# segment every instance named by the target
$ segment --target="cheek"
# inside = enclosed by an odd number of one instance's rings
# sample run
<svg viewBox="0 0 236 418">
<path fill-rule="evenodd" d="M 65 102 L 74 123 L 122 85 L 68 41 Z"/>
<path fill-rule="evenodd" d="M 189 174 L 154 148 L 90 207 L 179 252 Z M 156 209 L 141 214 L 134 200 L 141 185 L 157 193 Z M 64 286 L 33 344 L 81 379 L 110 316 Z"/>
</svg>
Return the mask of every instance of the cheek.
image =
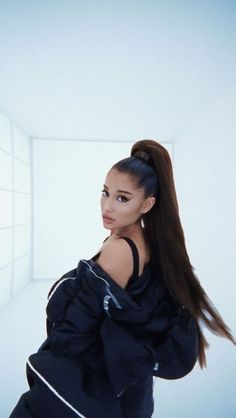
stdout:
<svg viewBox="0 0 236 418">
<path fill-rule="evenodd" d="M 120 214 L 125 215 L 123 216 L 136 217 L 140 212 L 140 206 L 135 203 L 131 203 L 133 204 L 123 205 L 124 206 L 120 207 L 119 213 L 120 211 Z"/>
</svg>

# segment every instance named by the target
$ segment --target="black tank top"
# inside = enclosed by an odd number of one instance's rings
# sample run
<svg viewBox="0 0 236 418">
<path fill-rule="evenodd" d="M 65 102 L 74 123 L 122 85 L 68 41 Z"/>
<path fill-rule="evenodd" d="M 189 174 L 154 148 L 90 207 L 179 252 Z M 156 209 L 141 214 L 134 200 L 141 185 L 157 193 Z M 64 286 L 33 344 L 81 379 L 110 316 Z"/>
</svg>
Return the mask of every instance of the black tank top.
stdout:
<svg viewBox="0 0 236 418">
<path fill-rule="evenodd" d="M 139 277 L 139 255 L 137 247 L 133 240 L 128 237 L 122 236 L 119 237 L 123 239 L 127 242 L 131 249 L 133 257 L 133 272 L 128 282 L 127 287 L 133 284 L 137 280 L 142 278 L 146 272 L 150 265 L 150 260 L 146 265 L 145 263 L 144 268 L 142 273 Z M 99 255 L 101 251 L 100 251 L 92 258 L 95 262 L 96 259 Z M 104 242 L 110 237 L 108 237 L 102 242 Z"/>
</svg>

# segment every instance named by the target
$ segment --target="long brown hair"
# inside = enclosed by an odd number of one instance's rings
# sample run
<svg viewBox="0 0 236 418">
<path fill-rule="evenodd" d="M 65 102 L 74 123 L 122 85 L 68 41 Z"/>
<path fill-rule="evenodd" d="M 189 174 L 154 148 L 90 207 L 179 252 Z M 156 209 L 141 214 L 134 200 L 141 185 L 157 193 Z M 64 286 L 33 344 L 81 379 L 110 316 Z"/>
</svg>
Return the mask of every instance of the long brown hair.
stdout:
<svg viewBox="0 0 236 418">
<path fill-rule="evenodd" d="M 206 325 L 209 330 L 218 335 L 226 338 L 236 343 L 228 327 L 207 295 L 194 272 L 187 253 L 184 234 L 179 215 L 179 211 L 174 181 L 171 159 L 166 148 L 154 140 L 140 140 L 134 144 L 131 150 L 131 157 L 121 160 L 112 167 L 127 172 L 136 177 L 139 186 L 144 187 L 146 196 L 151 195 L 156 195 L 156 202 L 153 207 L 144 217 L 144 231 L 145 237 L 151 248 L 152 260 L 158 260 L 158 268 L 161 268 L 162 276 L 170 293 L 177 303 L 183 305 L 196 319 L 198 323 L 199 337 L 199 351 L 198 360 L 201 368 L 206 367 L 206 359 L 205 350 L 209 345 L 203 333 L 200 323 L 201 321 Z"/>
</svg>

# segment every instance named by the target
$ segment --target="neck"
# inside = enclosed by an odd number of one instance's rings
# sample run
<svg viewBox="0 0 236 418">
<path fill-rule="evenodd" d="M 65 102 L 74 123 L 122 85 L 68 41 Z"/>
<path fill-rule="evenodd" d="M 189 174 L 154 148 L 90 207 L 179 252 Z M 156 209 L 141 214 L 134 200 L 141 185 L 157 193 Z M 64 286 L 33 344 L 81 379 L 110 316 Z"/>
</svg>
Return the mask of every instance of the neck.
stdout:
<svg viewBox="0 0 236 418">
<path fill-rule="evenodd" d="M 125 227 L 114 230 L 111 231 L 110 236 L 113 236 L 114 238 L 117 236 L 124 236 L 132 238 L 139 237 L 137 236 L 143 235 L 142 227 L 141 227 L 140 223 L 136 223 L 138 224 L 133 224 Z"/>
</svg>

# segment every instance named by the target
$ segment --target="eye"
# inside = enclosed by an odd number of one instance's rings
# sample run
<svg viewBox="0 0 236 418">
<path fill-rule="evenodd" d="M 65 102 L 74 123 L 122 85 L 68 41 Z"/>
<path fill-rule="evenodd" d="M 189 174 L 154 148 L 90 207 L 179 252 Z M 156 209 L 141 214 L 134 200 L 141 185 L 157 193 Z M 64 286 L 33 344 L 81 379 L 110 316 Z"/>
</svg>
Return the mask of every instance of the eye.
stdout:
<svg viewBox="0 0 236 418">
<path fill-rule="evenodd" d="M 108 192 L 104 189 L 102 191 L 101 189 L 102 195 L 104 197 L 108 196 Z"/>
<path fill-rule="evenodd" d="M 121 202 L 126 203 L 124 202 L 128 202 L 128 200 L 126 196 L 122 195 L 118 196 L 117 199 Z"/>
</svg>

